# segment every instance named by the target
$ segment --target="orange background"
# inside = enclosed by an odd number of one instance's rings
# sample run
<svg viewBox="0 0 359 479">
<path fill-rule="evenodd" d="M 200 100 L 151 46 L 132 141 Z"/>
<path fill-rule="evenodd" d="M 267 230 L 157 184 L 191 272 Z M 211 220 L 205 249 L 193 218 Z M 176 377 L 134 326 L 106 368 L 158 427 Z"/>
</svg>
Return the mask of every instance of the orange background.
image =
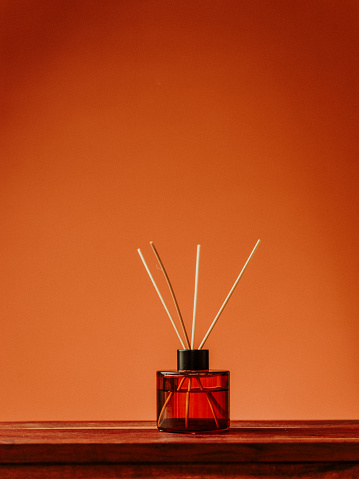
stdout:
<svg viewBox="0 0 359 479">
<path fill-rule="evenodd" d="M 155 370 L 175 367 L 175 354 L 180 345 L 136 251 L 140 246 L 167 300 L 168 294 L 148 243 L 153 239 L 167 267 L 189 328 L 192 315 L 196 246 L 202 244 L 197 315 L 197 346 L 204 335 L 258 238 L 263 241 L 206 344 L 211 352 L 211 367 L 231 370 L 231 418 L 236 419 L 273 419 L 359 418 L 358 237 L 358 53 L 359 9 L 357 0 L 295 0 L 119 1 L 9 1 L 0 4 L 1 74 L 0 301 L 0 420 L 155 419 Z"/>
</svg>

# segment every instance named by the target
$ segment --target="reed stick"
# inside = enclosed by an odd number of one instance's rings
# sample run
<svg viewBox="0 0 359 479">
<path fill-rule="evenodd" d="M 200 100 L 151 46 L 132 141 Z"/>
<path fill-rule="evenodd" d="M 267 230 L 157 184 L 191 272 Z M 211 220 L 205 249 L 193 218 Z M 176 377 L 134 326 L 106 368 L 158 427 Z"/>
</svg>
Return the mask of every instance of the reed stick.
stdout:
<svg viewBox="0 0 359 479">
<path fill-rule="evenodd" d="M 157 423 L 160 425 L 161 420 L 165 410 L 172 397 L 174 393 L 174 391 L 170 391 L 161 410 Z M 180 390 L 186 378 L 186 376 L 184 376 L 181 380 L 177 388 L 177 392 Z"/>
<path fill-rule="evenodd" d="M 213 321 L 202 341 L 199 347 L 198 346 L 199 351 L 203 346 L 208 338 L 208 337 L 219 318 L 235 289 L 242 276 L 248 265 L 260 242 L 260 240 L 258 240 L 256 244 L 246 262 L 242 270 L 236 280 L 232 288 L 226 298 L 219 311 Z"/>
<path fill-rule="evenodd" d="M 207 399 L 210 408 L 215 421 L 216 427 L 219 428 L 219 424 L 218 421 L 213 405 L 212 401 L 213 397 L 208 391 L 204 390 L 204 389 L 199 377 L 196 377 L 196 379 L 202 392 L 205 392 Z"/>
<path fill-rule="evenodd" d="M 186 430 L 188 428 L 189 414 L 190 397 L 192 378 L 190 377 L 188 377 L 188 388 L 186 394 L 186 403 L 185 422 L 185 426 Z"/>
<path fill-rule="evenodd" d="M 157 293 L 168 316 L 182 345 L 183 349 L 187 349 L 186 348 L 180 335 L 176 326 L 168 309 L 165 303 L 154 279 L 149 269 L 140 249 L 137 250 L 148 274 Z"/>
<path fill-rule="evenodd" d="M 187 346 L 186 350 L 187 349 L 190 349 L 190 345 L 189 340 L 183 319 L 174 291 L 167 273 L 163 263 L 155 246 L 153 242 L 151 240 L 150 244 L 163 273 L 171 294 L 172 298 L 174 302 L 175 306 L 180 322 Z"/>
<path fill-rule="evenodd" d="M 198 282 L 199 270 L 200 250 L 201 246 L 197 244 L 196 270 L 195 279 L 194 301 L 193 314 L 192 328 L 191 345 L 191 347 L 192 351 L 194 348 L 195 331 L 196 321 L 197 299 L 198 293 Z"/>
</svg>

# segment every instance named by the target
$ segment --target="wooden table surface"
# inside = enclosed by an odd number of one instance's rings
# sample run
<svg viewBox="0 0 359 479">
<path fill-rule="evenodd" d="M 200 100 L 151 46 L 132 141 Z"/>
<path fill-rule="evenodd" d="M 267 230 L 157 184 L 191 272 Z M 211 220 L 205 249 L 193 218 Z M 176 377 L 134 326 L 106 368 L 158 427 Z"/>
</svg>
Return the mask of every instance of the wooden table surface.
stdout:
<svg viewBox="0 0 359 479">
<path fill-rule="evenodd" d="M 175 434 L 159 432 L 153 422 L 54 422 L 0 423 L 0 478 L 86 478 L 91 479 L 133 477 L 214 477 L 271 478 L 275 477 L 310 478 L 359 478 L 359 421 L 232 421 L 230 430 L 220 434 Z"/>
</svg>

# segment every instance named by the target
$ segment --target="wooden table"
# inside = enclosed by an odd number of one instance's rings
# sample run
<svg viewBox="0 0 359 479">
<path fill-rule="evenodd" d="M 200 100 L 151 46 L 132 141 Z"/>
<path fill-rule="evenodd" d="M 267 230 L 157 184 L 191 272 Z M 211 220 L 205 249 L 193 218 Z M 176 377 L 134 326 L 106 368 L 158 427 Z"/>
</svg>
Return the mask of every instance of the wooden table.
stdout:
<svg viewBox="0 0 359 479">
<path fill-rule="evenodd" d="M 0 423 L 0 479 L 17 478 L 35 479 L 42 478 L 97 478 L 168 477 L 189 478 L 194 477 L 253 478 L 262 479 L 278 477 L 293 478 L 359 478 L 359 421 L 233 421 L 228 432 L 210 435 L 193 435 L 164 433 L 157 430 L 154 422 L 58 422 Z"/>
</svg>

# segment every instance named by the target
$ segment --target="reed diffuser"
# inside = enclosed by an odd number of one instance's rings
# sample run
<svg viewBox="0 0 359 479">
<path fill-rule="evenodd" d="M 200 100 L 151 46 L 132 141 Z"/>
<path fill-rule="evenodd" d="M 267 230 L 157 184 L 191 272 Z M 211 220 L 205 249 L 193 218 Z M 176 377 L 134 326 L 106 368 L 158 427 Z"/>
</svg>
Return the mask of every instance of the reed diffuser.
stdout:
<svg viewBox="0 0 359 479">
<path fill-rule="evenodd" d="M 157 426 L 160 431 L 183 433 L 207 433 L 224 431 L 228 429 L 230 425 L 229 405 L 230 401 L 230 371 L 209 369 L 209 351 L 203 347 L 235 289 L 259 244 L 261 240 L 258 240 L 240 273 L 197 349 L 195 349 L 195 334 L 199 269 L 200 251 L 201 245 L 197 246 L 194 298 L 191 339 L 190 341 L 175 294 L 165 268 L 156 248 L 152 241 L 150 244 L 165 278 L 173 300 L 182 332 L 182 337 L 139 248 L 138 252 L 155 289 L 178 337 L 183 349 L 177 350 L 177 370 L 157 371 Z"/>
</svg>

